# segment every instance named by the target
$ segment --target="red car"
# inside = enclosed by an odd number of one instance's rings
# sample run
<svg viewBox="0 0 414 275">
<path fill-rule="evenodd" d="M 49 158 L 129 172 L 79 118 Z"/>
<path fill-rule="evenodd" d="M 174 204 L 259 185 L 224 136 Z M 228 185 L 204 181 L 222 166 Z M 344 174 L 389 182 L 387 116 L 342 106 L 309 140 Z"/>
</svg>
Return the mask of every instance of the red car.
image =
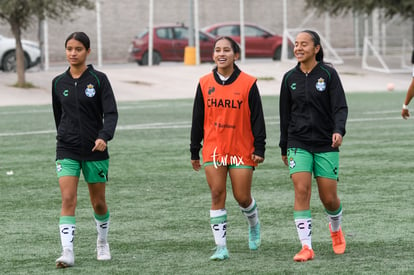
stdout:
<svg viewBox="0 0 414 275">
<path fill-rule="evenodd" d="M 184 53 L 185 49 L 188 45 L 189 30 L 185 25 L 170 24 L 168 25 L 158 25 L 153 27 L 153 64 L 158 64 L 162 61 L 184 61 Z M 136 36 L 132 43 L 129 50 L 130 60 L 134 60 L 140 65 L 148 65 L 148 42 L 149 38 L 148 29 Z M 205 62 L 212 61 L 212 57 L 215 38 L 212 35 L 199 31 L 200 51 L 200 61 Z"/>
<path fill-rule="evenodd" d="M 249 23 L 244 23 L 245 37 L 245 57 L 270 57 L 274 60 L 281 60 L 282 42 L 283 38 L 257 25 Z M 204 31 L 210 33 L 215 36 L 228 36 L 232 38 L 237 42 L 240 43 L 240 22 L 229 22 L 227 23 L 219 23 L 203 28 Z M 293 57 L 293 48 L 291 44 L 289 47 L 289 56 Z"/>
</svg>

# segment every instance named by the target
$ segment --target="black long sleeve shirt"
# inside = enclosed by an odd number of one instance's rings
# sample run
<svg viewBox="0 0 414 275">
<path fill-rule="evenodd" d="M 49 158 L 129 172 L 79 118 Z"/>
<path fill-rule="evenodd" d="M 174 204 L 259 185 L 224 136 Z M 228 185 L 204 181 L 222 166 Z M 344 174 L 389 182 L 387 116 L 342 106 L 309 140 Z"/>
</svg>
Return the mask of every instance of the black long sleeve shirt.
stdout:
<svg viewBox="0 0 414 275">
<path fill-rule="evenodd" d="M 313 152 L 321 152 L 338 151 L 338 148 L 331 148 L 333 133 L 338 133 L 344 136 L 346 132 L 345 127 L 348 113 L 348 109 L 345 94 L 339 77 L 335 69 L 323 63 L 318 63 L 316 67 L 308 74 L 301 71 L 299 64 L 284 75 L 281 87 L 279 104 L 280 120 L 280 145 L 282 155 L 286 155 L 288 148 L 301 148 Z"/>
<path fill-rule="evenodd" d="M 62 74 L 54 78 L 52 84 L 52 101 L 54 116 L 57 132 L 57 136 L 56 159 L 70 158 L 81 161 L 84 160 L 92 161 L 97 160 L 103 160 L 109 158 L 108 149 L 102 152 L 98 151 L 91 152 L 95 144 L 95 140 L 99 138 L 107 142 L 113 138 L 118 118 L 117 106 L 111 85 L 107 77 L 104 73 L 95 70 L 92 65 L 88 65 L 87 70 L 77 79 L 72 78 L 69 69 Z"/>
</svg>

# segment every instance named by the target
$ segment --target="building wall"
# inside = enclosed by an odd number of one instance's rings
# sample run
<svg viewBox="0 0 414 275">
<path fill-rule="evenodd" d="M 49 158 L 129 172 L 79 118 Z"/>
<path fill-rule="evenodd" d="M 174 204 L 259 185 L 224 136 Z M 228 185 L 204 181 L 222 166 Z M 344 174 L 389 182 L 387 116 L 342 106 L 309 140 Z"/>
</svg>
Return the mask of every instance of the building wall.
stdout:
<svg viewBox="0 0 414 275">
<path fill-rule="evenodd" d="M 103 62 L 126 62 L 128 55 L 128 48 L 133 37 L 148 26 L 149 16 L 149 0 L 101 0 L 102 50 Z M 305 0 L 288 0 L 287 17 L 288 28 L 297 28 L 302 29 L 306 28 L 315 29 L 323 36 L 327 36 L 333 47 L 344 53 L 351 52 L 355 45 L 354 17 L 349 13 L 340 17 L 330 17 L 329 22 L 329 28 L 326 28 L 326 17 L 305 9 Z M 96 59 L 96 40 L 97 18 L 94 10 L 79 9 L 72 14 L 72 20 L 48 21 L 48 26 L 50 62 L 65 62 L 64 49 L 64 42 L 67 36 L 74 31 L 84 31 L 90 36 L 92 45 L 91 62 Z M 244 4 L 244 15 L 245 21 L 259 24 L 276 33 L 282 34 L 283 28 L 283 0 L 246 0 Z M 240 19 L 239 0 L 199 0 L 199 26 L 203 27 L 214 23 L 228 21 L 236 21 Z M 154 0 L 154 24 L 165 23 L 183 22 L 188 25 L 190 9 L 190 0 Z M 400 20 L 394 20 L 387 27 L 387 33 L 399 39 L 406 36 L 411 41 L 412 25 Z M 28 30 L 23 32 L 23 38 L 37 40 L 38 30 L 37 21 Z M 11 36 L 10 27 L 5 24 L 0 24 L 0 34 Z M 360 36 L 362 37 L 364 24 L 359 23 Z M 352 49 L 348 51 L 342 49 Z"/>
</svg>

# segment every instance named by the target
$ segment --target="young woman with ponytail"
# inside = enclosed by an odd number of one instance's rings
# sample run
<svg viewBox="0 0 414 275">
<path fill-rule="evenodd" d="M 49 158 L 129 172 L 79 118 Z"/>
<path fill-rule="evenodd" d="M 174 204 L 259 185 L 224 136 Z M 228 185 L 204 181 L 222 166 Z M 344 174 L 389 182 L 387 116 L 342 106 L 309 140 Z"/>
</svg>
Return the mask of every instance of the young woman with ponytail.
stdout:
<svg viewBox="0 0 414 275">
<path fill-rule="evenodd" d="M 298 64 L 284 75 L 280 93 L 280 144 L 282 159 L 285 165 L 289 167 L 290 174 L 294 187 L 294 209 L 293 214 L 298 235 L 303 249 L 293 257 L 294 261 L 305 261 L 314 259 L 314 253 L 311 240 L 312 232 L 312 221 L 310 207 L 312 176 L 316 179 L 320 199 L 325 209 L 328 219 L 334 253 L 341 254 L 345 252 L 346 242 L 341 228 L 342 204 L 337 194 L 337 187 L 339 171 L 339 147 L 345 134 L 345 127 L 348 111 L 345 95 L 339 76 L 333 67 L 323 61 L 323 50 L 319 35 L 315 32 L 308 29 L 299 33 L 296 38 L 294 52 Z"/>
</svg>

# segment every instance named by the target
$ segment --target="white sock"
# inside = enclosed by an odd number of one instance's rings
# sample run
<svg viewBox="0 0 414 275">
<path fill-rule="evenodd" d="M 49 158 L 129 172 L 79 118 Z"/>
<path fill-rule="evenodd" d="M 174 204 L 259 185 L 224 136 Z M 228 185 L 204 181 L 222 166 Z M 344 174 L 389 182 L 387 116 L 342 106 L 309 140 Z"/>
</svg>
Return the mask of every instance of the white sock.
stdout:
<svg viewBox="0 0 414 275">
<path fill-rule="evenodd" d="M 106 243 L 109 229 L 110 219 L 110 215 L 108 210 L 107 213 L 104 215 L 97 215 L 95 212 L 94 215 L 98 236 L 98 241 L 104 243 Z"/>
<path fill-rule="evenodd" d="M 75 224 L 60 224 L 59 226 L 60 232 L 60 236 L 62 248 L 63 250 L 68 249 L 72 250 L 73 252 L 73 245 L 75 232 L 75 228 L 76 228 Z"/>
<path fill-rule="evenodd" d="M 98 240 L 103 243 L 105 243 L 107 242 L 107 238 L 109 229 L 109 225 L 110 223 L 109 218 L 106 222 L 102 222 L 95 219 L 97 232 L 98 232 Z"/>
<path fill-rule="evenodd" d="M 221 209 L 219 210 L 210 210 L 210 222 L 216 246 L 226 246 L 226 236 L 227 218 L 227 214 L 226 209 Z"/>
<path fill-rule="evenodd" d="M 250 205 L 246 208 L 244 208 L 240 206 L 240 209 L 247 219 L 250 226 L 251 227 L 255 226 L 258 222 L 259 221 L 258 216 L 258 211 L 256 202 L 253 197 Z"/>
<path fill-rule="evenodd" d="M 312 221 L 311 218 L 304 219 L 298 218 L 299 219 L 295 219 L 296 228 L 297 230 L 298 236 L 301 242 L 302 246 L 307 245 L 311 250 L 312 246 L 311 237 L 312 231 L 311 233 L 312 225 L 311 226 Z"/>
<path fill-rule="evenodd" d="M 335 232 L 339 231 L 341 223 L 342 217 L 342 210 L 336 215 L 327 214 L 328 216 L 329 223 L 331 224 L 331 229 L 334 233 Z"/>
</svg>

